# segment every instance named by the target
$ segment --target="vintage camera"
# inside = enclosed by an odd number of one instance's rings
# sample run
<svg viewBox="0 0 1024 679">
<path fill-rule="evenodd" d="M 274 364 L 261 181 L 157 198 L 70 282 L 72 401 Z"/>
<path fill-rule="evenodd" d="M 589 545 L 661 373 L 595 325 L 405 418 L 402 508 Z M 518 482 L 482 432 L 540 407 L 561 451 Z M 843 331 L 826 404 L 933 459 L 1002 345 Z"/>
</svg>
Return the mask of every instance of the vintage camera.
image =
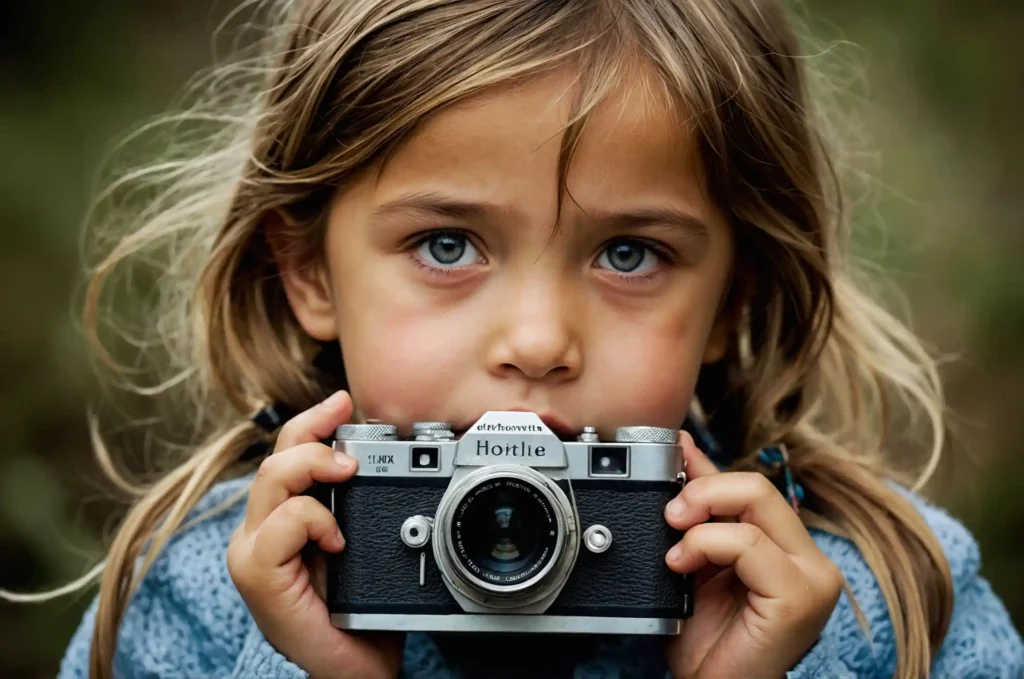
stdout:
<svg viewBox="0 0 1024 679">
<path fill-rule="evenodd" d="M 397 427 L 386 424 L 351 424 L 338 427 L 334 446 L 359 460 L 359 473 L 345 484 L 325 484 L 317 494 L 331 510 L 346 537 L 345 551 L 328 557 L 327 602 L 334 626 L 352 630 L 608 634 L 675 634 L 692 610 L 693 578 L 668 570 L 663 555 L 682 536 L 665 523 L 663 509 L 685 481 L 676 431 L 654 427 L 618 428 L 614 442 L 600 442 L 594 428 L 588 427 L 573 441 L 562 442 L 534 412 L 486 412 L 458 441 L 446 423 L 416 423 L 411 440 L 398 440 Z"/>
</svg>

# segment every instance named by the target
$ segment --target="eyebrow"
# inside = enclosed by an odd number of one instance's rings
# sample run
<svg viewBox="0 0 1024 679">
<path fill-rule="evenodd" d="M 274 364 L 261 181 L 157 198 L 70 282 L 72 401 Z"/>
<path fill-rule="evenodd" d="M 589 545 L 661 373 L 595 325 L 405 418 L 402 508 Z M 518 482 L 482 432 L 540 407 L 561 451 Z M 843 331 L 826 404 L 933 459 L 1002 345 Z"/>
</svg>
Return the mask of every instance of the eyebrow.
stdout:
<svg viewBox="0 0 1024 679">
<path fill-rule="evenodd" d="M 383 217 L 391 214 L 411 211 L 425 213 L 442 218 L 467 220 L 480 219 L 497 215 L 512 217 L 522 216 L 513 208 L 487 202 L 480 202 L 460 199 L 443 195 L 436 192 L 422 192 L 403 195 L 380 205 L 374 210 L 373 217 Z"/>
<path fill-rule="evenodd" d="M 404 195 L 380 205 L 374 212 L 373 217 L 384 217 L 390 214 L 411 211 L 425 213 L 445 219 L 470 220 L 499 216 L 506 218 L 521 218 L 522 214 L 514 208 L 493 203 L 464 200 L 434 192 L 423 192 Z M 672 207 L 658 206 L 618 212 L 602 210 L 585 210 L 583 219 L 604 230 L 629 230 L 652 226 L 660 226 L 683 231 L 686 236 L 699 240 L 708 240 L 710 233 L 708 226 L 695 215 Z"/>
<path fill-rule="evenodd" d="M 660 206 L 642 208 L 621 212 L 615 212 L 600 210 L 593 210 L 585 212 L 587 219 L 596 225 L 608 230 L 627 230 L 653 226 L 660 226 L 674 230 L 681 230 L 687 237 L 703 241 L 710 237 L 710 231 L 706 223 L 693 214 L 671 207 Z"/>
</svg>

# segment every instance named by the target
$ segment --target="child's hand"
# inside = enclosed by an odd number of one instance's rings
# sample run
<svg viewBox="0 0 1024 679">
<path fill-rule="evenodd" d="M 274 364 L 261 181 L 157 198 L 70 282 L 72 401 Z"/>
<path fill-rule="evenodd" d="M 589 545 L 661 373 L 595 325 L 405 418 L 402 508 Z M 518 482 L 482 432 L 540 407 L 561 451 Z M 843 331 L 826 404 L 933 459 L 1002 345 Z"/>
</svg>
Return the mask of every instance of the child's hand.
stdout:
<svg viewBox="0 0 1024 679">
<path fill-rule="evenodd" d="M 297 416 L 282 427 L 274 453 L 262 463 L 251 486 L 245 520 L 233 535 L 227 554 L 229 573 L 263 635 L 278 651 L 315 678 L 342 677 L 373 679 L 396 676 L 401 665 L 402 637 L 392 634 L 373 640 L 344 633 L 331 625 L 326 605 L 314 590 L 313 577 L 300 554 L 307 541 L 314 541 L 326 552 L 340 552 L 345 541 L 331 512 L 312 497 L 299 495 L 315 482 L 341 482 L 350 478 L 358 468 L 355 460 L 319 442 L 351 417 L 352 403 L 347 393 L 341 392 Z"/>
<path fill-rule="evenodd" d="M 840 571 L 819 549 L 792 508 L 766 477 L 756 473 L 722 473 L 697 449 L 689 435 L 680 435 L 690 481 L 666 509 L 665 517 L 673 528 L 687 531 L 682 540 L 667 553 L 666 562 L 673 571 L 697 574 L 694 616 L 685 622 L 681 634 L 669 641 L 667 662 L 676 679 L 732 677 L 778 679 L 794 666 L 817 639 L 838 601 L 844 580 Z M 719 517 L 718 522 L 704 523 L 711 517 Z"/>
</svg>

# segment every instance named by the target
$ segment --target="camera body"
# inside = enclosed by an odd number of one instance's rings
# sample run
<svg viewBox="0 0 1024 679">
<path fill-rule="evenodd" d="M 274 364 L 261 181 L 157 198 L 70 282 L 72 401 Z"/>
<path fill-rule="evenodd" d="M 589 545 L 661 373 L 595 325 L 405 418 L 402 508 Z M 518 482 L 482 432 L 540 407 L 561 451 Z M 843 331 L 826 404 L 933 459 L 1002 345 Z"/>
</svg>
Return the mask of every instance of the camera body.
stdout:
<svg viewBox="0 0 1024 679">
<path fill-rule="evenodd" d="M 325 484 L 315 492 L 331 510 L 346 538 L 346 549 L 328 557 L 327 604 L 335 627 L 354 630 L 608 634 L 675 634 L 692 611 L 693 576 L 676 574 L 666 567 L 663 555 L 682 536 L 663 520 L 664 507 L 686 481 L 676 431 L 654 427 L 618 428 L 614 442 L 601 442 L 590 426 L 574 441 L 562 442 L 535 413 L 494 411 L 484 414 L 458 441 L 445 423 L 416 423 L 411 440 L 399 440 L 395 425 L 376 424 L 341 425 L 333 445 L 359 461 L 358 473 L 345 484 Z"/>
</svg>

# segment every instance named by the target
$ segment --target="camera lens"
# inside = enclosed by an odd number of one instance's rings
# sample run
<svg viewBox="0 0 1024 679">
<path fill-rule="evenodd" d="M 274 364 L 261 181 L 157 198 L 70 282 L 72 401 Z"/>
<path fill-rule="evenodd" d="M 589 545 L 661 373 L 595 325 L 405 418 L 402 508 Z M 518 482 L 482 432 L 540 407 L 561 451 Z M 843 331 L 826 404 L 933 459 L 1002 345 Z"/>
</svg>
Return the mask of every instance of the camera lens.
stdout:
<svg viewBox="0 0 1024 679">
<path fill-rule="evenodd" d="M 523 583 L 540 574 L 546 565 L 554 558 L 558 539 L 558 524 L 554 511 L 546 497 L 531 484 L 520 479 L 494 478 L 475 487 L 465 495 L 455 511 L 455 519 L 452 523 L 452 540 L 457 558 L 468 571 L 481 580 L 497 585 L 514 585 Z"/>
</svg>

